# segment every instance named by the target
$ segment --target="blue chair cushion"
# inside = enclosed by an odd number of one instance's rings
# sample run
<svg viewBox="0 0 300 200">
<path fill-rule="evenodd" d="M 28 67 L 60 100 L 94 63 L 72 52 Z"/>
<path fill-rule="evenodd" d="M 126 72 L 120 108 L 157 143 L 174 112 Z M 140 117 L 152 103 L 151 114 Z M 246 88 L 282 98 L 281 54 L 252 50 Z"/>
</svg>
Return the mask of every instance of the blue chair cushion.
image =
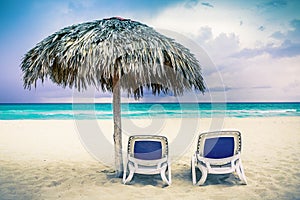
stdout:
<svg viewBox="0 0 300 200">
<path fill-rule="evenodd" d="M 233 156 L 234 154 L 234 138 L 232 137 L 220 137 L 216 138 L 209 138 L 205 140 L 204 149 L 204 157 L 208 158 L 219 159 L 220 159 Z"/>
<path fill-rule="evenodd" d="M 162 146 L 161 142 L 157 141 L 135 141 L 134 146 L 134 157 L 138 159 L 149 160 L 161 159 L 162 157 Z"/>
</svg>

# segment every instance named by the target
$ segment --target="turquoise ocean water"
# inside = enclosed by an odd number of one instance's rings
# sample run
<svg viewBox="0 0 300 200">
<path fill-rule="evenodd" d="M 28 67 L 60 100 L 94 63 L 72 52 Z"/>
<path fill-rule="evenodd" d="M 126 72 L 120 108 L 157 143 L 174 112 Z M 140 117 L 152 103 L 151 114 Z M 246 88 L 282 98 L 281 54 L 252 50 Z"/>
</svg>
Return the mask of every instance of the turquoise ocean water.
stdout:
<svg viewBox="0 0 300 200">
<path fill-rule="evenodd" d="M 122 104 L 122 117 L 125 118 L 197 118 L 230 117 L 243 118 L 250 117 L 266 117 L 289 116 L 300 116 L 300 103 L 228 103 L 224 104 L 204 103 L 131 103 L 129 104 Z M 112 119 L 112 104 L 73 104 L 0 104 L 0 120 L 44 119 Z"/>
</svg>

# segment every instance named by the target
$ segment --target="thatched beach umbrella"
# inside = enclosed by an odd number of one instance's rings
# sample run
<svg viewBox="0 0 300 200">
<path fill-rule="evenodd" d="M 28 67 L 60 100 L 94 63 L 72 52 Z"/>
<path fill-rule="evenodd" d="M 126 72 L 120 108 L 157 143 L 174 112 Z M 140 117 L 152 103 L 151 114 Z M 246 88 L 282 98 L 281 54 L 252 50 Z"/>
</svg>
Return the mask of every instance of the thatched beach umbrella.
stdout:
<svg viewBox="0 0 300 200">
<path fill-rule="evenodd" d="M 24 87 L 30 89 L 33 84 L 36 88 L 37 79 L 41 79 L 43 81 L 47 78 L 64 87 L 69 86 L 70 88 L 75 87 L 80 91 L 85 89 L 89 86 L 93 86 L 104 91 L 108 91 L 113 93 L 113 109 L 114 127 L 115 159 L 117 176 L 120 176 L 123 170 L 122 159 L 121 109 L 120 108 L 120 92 L 121 88 L 130 95 L 134 95 L 135 99 L 143 96 L 143 88 L 146 87 L 155 95 L 161 92 L 176 95 L 182 94 L 184 90 L 190 90 L 195 89 L 204 92 L 204 86 L 199 63 L 189 50 L 180 44 L 169 38 L 162 35 L 146 25 L 132 20 L 114 17 L 112 18 L 94 21 L 66 27 L 44 39 L 33 48 L 27 52 L 21 63 L 21 68 L 23 72 Z"/>
</svg>

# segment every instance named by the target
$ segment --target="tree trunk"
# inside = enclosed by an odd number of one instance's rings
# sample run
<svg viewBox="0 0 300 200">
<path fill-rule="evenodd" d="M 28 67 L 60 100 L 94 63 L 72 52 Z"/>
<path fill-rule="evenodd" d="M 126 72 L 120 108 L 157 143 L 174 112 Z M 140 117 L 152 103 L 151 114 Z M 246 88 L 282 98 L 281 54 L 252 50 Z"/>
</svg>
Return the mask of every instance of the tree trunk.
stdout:
<svg viewBox="0 0 300 200">
<path fill-rule="evenodd" d="M 114 133 L 113 137 L 114 139 L 115 161 L 116 177 L 121 178 L 123 175 L 123 166 L 122 147 L 122 139 L 121 120 L 121 106 L 120 101 L 121 103 L 120 90 L 121 90 L 119 80 L 119 75 L 115 72 L 113 79 L 113 113 L 114 129 Z"/>
</svg>

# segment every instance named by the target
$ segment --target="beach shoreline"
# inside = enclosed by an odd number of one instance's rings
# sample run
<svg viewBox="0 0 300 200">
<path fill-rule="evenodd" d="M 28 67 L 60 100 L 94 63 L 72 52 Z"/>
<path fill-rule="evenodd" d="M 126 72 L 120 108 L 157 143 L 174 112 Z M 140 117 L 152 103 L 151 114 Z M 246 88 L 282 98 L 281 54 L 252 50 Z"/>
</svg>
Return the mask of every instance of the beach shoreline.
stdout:
<svg viewBox="0 0 300 200">
<path fill-rule="evenodd" d="M 0 136 L 0 199 L 132 199 L 183 199 L 233 199 L 299 199 L 300 174 L 298 171 L 300 167 L 300 160 L 299 156 L 300 150 L 300 117 L 260 117 L 256 118 L 224 118 L 222 124 L 223 129 L 236 129 L 242 132 L 242 159 L 249 185 L 243 186 L 235 175 L 212 175 L 208 177 L 206 184 L 202 187 L 193 186 L 191 182 L 190 169 L 190 157 L 195 150 L 195 138 L 201 132 L 209 130 L 213 119 L 206 118 L 200 119 L 192 136 L 191 145 L 184 151 L 182 155 L 172 161 L 172 176 L 173 182 L 171 186 L 165 188 L 159 176 L 145 176 L 139 175 L 135 177 L 130 185 L 123 185 L 120 179 L 114 177 L 112 167 L 100 162 L 88 153 L 88 149 L 82 142 L 81 134 L 75 120 L 0 120 L 1 129 Z M 170 148 L 180 148 L 174 146 L 172 133 L 180 126 L 181 119 L 165 119 L 164 126 L 160 131 L 170 138 Z M 112 120 L 95 120 L 108 140 L 112 139 Z M 146 119 L 134 119 L 132 123 L 142 129 L 148 129 L 153 122 Z M 196 119 L 186 119 L 187 123 Z M 126 148 L 125 140 L 122 148 Z"/>
</svg>

